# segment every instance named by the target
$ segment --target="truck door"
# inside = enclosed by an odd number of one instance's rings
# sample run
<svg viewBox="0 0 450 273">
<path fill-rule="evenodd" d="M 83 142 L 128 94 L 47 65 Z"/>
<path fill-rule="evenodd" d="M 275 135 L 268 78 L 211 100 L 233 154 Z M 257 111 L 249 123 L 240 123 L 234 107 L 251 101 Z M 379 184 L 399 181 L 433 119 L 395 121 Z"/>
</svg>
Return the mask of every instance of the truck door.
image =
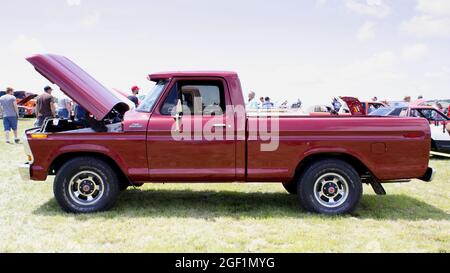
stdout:
<svg viewBox="0 0 450 273">
<path fill-rule="evenodd" d="M 147 153 L 149 158 L 150 180 L 159 182 L 196 181 L 218 181 L 222 182 L 235 181 L 236 175 L 236 142 L 232 131 L 233 126 L 234 114 L 227 112 L 226 106 L 231 104 L 227 82 L 220 78 L 184 79 L 173 79 L 163 97 L 155 109 L 148 126 L 147 141 Z M 183 114 L 179 121 L 179 129 L 176 125 L 175 111 L 178 100 L 182 104 Z"/>
</svg>

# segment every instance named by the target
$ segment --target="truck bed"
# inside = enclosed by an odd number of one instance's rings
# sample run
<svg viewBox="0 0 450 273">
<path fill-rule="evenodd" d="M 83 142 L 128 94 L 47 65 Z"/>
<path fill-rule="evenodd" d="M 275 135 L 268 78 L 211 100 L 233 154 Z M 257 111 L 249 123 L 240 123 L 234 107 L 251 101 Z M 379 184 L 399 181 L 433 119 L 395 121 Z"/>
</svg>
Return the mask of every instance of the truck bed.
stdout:
<svg viewBox="0 0 450 273">
<path fill-rule="evenodd" d="M 252 136 L 257 135 L 258 131 L 249 124 L 265 121 L 263 117 L 249 116 L 247 120 L 248 135 L 247 140 L 247 181 L 288 181 L 292 179 L 295 171 L 299 164 L 312 155 L 325 154 L 347 155 L 364 164 L 374 176 L 380 180 L 391 180 L 421 177 L 426 171 L 429 164 L 430 130 L 426 119 L 410 118 L 380 117 L 353 117 L 279 116 L 279 146 L 276 151 L 268 152 L 261 151 L 261 144 L 268 143 Z"/>
</svg>

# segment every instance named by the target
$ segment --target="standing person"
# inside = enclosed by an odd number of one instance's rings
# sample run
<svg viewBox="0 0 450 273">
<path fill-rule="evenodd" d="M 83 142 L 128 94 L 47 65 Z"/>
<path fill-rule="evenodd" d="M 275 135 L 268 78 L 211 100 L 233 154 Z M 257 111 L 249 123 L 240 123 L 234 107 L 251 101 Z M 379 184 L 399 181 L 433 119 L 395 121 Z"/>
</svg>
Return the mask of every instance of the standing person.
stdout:
<svg viewBox="0 0 450 273">
<path fill-rule="evenodd" d="M 274 106 L 275 105 L 271 102 L 269 97 L 266 97 L 264 100 L 264 102 L 262 108 L 267 109 L 272 109 Z"/>
<path fill-rule="evenodd" d="M 12 129 L 15 139 L 15 144 L 20 142 L 17 131 L 19 113 L 18 108 L 16 101 L 16 97 L 13 94 L 15 89 L 8 87 L 5 94 L 0 99 L 0 104 L 3 109 L 3 122 L 5 134 L 6 142 L 7 143 L 11 144 L 9 137 L 9 133 Z"/>
<path fill-rule="evenodd" d="M 58 104 L 57 102 L 58 107 L 57 109 L 58 117 L 61 119 L 69 119 L 71 115 L 72 103 L 70 99 L 66 96 L 64 95 L 58 99 Z"/>
<path fill-rule="evenodd" d="M 421 94 L 414 103 L 414 105 L 422 105 L 426 103 L 426 101 L 425 101 L 423 96 Z"/>
<path fill-rule="evenodd" d="M 36 127 L 41 127 L 46 119 L 55 117 L 56 115 L 55 103 L 55 99 L 51 94 L 53 90 L 50 86 L 48 86 L 44 88 L 44 93 L 38 96 L 37 100 L 36 105 L 37 120 L 35 124 Z"/>
<path fill-rule="evenodd" d="M 444 108 L 441 103 L 437 101 L 435 105 L 435 108 L 441 112 L 444 112 L 445 111 Z"/>
<path fill-rule="evenodd" d="M 332 105 L 334 109 L 334 111 L 339 112 L 342 107 L 342 105 L 337 98 L 333 98 Z"/>
<path fill-rule="evenodd" d="M 253 110 L 255 109 L 259 109 L 259 104 L 257 98 L 256 100 L 256 96 L 255 92 L 251 91 L 250 92 L 248 95 L 248 101 L 245 108 Z"/>
<path fill-rule="evenodd" d="M 139 104 L 139 100 L 137 96 L 139 94 L 140 88 L 138 86 L 134 86 L 131 88 L 132 94 L 133 95 L 128 96 L 128 99 L 132 101 L 135 105 L 137 108 Z"/>
<path fill-rule="evenodd" d="M 378 102 L 378 98 L 376 96 L 372 98 L 372 102 Z"/>
<path fill-rule="evenodd" d="M 78 104 L 75 104 L 75 120 L 78 121 L 84 121 L 86 118 L 87 111 L 82 107 Z"/>
<path fill-rule="evenodd" d="M 412 103 L 411 102 L 411 96 L 407 96 L 404 98 L 404 102 L 408 104 Z"/>
<path fill-rule="evenodd" d="M 292 104 L 291 108 L 298 109 L 300 109 L 302 106 L 302 102 L 299 98 L 296 103 Z"/>
</svg>

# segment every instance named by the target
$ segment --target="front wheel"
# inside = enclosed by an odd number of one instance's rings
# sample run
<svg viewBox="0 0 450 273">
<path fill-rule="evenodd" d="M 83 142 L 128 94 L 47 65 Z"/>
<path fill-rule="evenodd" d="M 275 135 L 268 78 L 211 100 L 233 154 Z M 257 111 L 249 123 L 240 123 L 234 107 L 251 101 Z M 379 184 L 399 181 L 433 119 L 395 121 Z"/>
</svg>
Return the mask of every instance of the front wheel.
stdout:
<svg viewBox="0 0 450 273">
<path fill-rule="evenodd" d="M 58 172 L 54 181 L 54 194 L 57 201 L 64 211 L 75 213 L 91 213 L 108 210 L 113 206 L 119 193 L 119 183 L 117 175 L 111 167 L 103 161 L 93 157 L 79 157 L 71 160 L 64 164 Z"/>
<path fill-rule="evenodd" d="M 309 166 L 300 177 L 297 186 L 298 197 L 301 204 L 305 209 L 311 212 L 334 215 L 339 214 L 344 214 L 352 212 L 358 204 L 362 196 L 362 183 L 359 175 L 351 165 L 343 161 L 339 160 L 330 159 L 328 160 L 322 160 L 314 163 Z"/>
</svg>

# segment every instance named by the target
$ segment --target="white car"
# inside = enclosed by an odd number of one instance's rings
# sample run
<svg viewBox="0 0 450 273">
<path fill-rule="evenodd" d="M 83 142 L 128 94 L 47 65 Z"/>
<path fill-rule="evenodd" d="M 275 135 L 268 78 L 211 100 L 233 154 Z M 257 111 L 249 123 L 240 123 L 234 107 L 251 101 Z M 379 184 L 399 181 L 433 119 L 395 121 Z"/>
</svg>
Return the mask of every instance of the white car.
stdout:
<svg viewBox="0 0 450 273">
<path fill-rule="evenodd" d="M 425 118 L 429 121 L 431 130 L 432 145 L 431 149 L 433 154 L 445 156 L 450 156 L 450 118 L 438 110 L 433 107 L 429 106 L 423 106 L 413 105 L 411 106 L 387 107 L 378 109 L 370 114 L 372 116 L 390 116 L 413 117 L 418 117 Z"/>
</svg>

